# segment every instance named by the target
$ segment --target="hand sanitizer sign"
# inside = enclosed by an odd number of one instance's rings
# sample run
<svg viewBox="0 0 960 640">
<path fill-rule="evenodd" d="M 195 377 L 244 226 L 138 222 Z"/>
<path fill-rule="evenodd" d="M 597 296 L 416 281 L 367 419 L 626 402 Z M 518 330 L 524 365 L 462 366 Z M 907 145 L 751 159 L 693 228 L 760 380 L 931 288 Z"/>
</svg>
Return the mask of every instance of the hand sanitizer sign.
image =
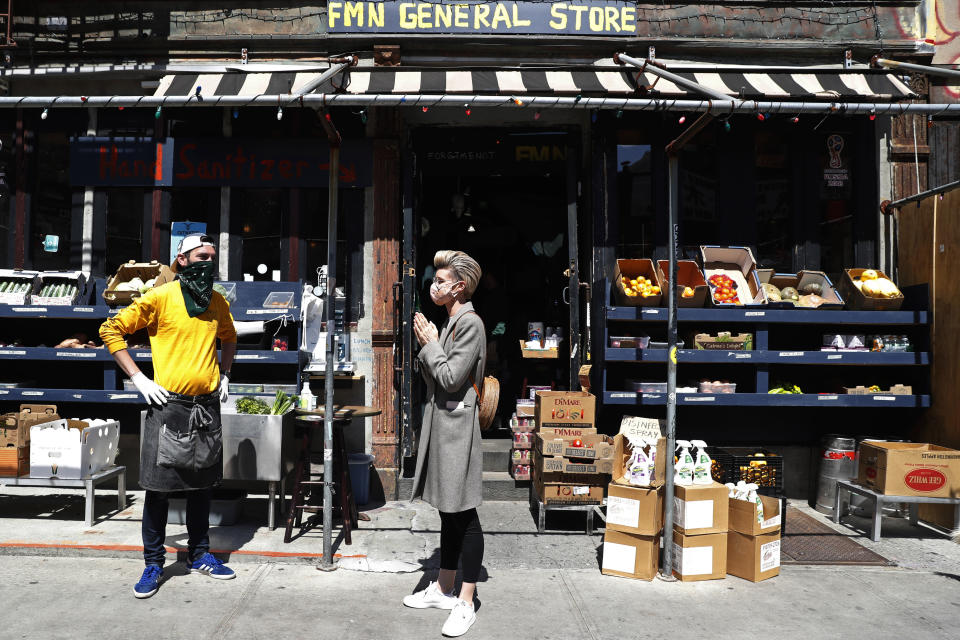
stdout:
<svg viewBox="0 0 960 640">
<path fill-rule="evenodd" d="M 57 252 L 59 245 L 59 236 L 55 235 L 45 235 L 43 243 L 43 247 L 45 252 Z"/>
</svg>

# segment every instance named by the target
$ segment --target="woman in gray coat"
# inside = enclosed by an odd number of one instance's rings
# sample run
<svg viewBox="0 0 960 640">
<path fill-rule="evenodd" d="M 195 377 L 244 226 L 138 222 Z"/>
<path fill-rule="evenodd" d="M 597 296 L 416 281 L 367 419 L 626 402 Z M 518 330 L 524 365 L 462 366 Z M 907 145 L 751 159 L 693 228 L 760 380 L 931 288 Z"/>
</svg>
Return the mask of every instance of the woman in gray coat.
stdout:
<svg viewBox="0 0 960 640">
<path fill-rule="evenodd" d="M 461 251 L 439 251 L 434 258 L 435 275 L 430 292 L 432 302 L 447 309 L 447 320 L 440 331 L 419 312 L 414 316 L 414 331 L 421 348 L 418 356 L 427 387 L 427 402 L 421 431 L 413 498 L 420 497 L 439 510 L 441 519 L 441 569 L 436 583 L 431 583 L 423 590 L 405 597 L 403 602 L 407 607 L 449 609 L 450 613 L 442 629 L 444 636 L 462 636 L 476 620 L 473 601 L 484 550 L 483 536 L 476 509 L 482 503 L 482 454 L 477 402 L 479 393 L 476 381 L 483 381 L 486 347 L 484 324 L 469 301 L 480 279 L 481 270 L 477 262 Z M 463 578 L 459 598 L 453 595 L 456 573 L 462 558 Z"/>
</svg>

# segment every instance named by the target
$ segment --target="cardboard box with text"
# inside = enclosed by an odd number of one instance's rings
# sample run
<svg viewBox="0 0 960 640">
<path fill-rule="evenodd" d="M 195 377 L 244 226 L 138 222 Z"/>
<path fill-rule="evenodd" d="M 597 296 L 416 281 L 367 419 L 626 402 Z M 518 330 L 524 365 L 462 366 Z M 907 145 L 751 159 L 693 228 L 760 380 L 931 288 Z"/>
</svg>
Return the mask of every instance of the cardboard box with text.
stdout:
<svg viewBox="0 0 960 640">
<path fill-rule="evenodd" d="M 728 527 L 730 531 L 736 531 L 748 535 L 754 536 L 774 532 L 779 532 L 782 518 L 781 513 L 781 503 L 779 499 L 766 496 L 759 496 L 763 507 L 763 521 L 758 520 L 757 508 L 755 503 L 736 499 L 729 499 L 729 510 Z"/>
<path fill-rule="evenodd" d="M 544 439 L 548 439 L 568 437 L 581 437 L 587 435 L 596 435 L 598 430 L 594 427 L 543 427 L 536 430 Z"/>
<path fill-rule="evenodd" d="M 632 486 L 625 477 L 627 465 L 633 450 L 624 434 L 617 434 L 614 438 L 614 451 L 613 458 L 614 464 L 612 473 L 614 483 L 626 486 Z M 665 482 L 666 452 L 666 438 L 659 438 L 657 445 L 654 476 L 651 481 L 651 486 L 662 486 Z"/>
<path fill-rule="evenodd" d="M 602 574 L 651 581 L 656 575 L 658 570 L 660 546 L 660 536 L 637 535 L 610 530 L 609 526 L 604 537 L 601 568 Z"/>
<path fill-rule="evenodd" d="M 675 515 L 675 530 L 689 536 L 724 532 L 728 530 L 729 505 L 728 488 L 714 481 L 711 485 L 675 485 L 674 507 Z"/>
<path fill-rule="evenodd" d="M 546 504 L 598 505 L 602 503 L 605 484 L 597 484 L 582 481 L 583 476 L 577 476 L 565 477 L 560 474 L 544 474 L 535 463 L 532 467 L 533 483 L 534 489 L 540 501 Z M 559 475 L 562 479 L 555 479 Z M 596 479 L 602 478 L 597 475 Z"/>
<path fill-rule="evenodd" d="M 944 497 L 957 497 L 960 493 L 960 451 L 932 444 L 916 443 L 866 441 L 861 444 L 857 483 L 885 495 Z"/>
<path fill-rule="evenodd" d="M 5 414 L 0 417 L 0 447 L 10 447 L 21 448 L 30 444 L 30 428 L 35 425 L 60 419 L 59 418 L 56 405 L 34 404 L 21 404 L 18 412 Z"/>
<path fill-rule="evenodd" d="M 730 531 L 727 537 L 727 574 L 732 575 L 754 582 L 765 580 L 779 575 L 780 569 L 781 541 L 779 531 L 755 536 L 748 535 L 734 531 Z"/>
<path fill-rule="evenodd" d="M 673 537 L 673 574 L 683 582 L 719 579 L 725 578 L 727 573 L 727 533 L 718 533 L 702 535 L 685 535 L 674 530 Z"/>
<path fill-rule="evenodd" d="M 553 428 L 564 427 L 595 427 L 596 397 L 587 392 L 577 391 L 539 391 L 536 395 L 536 422 L 538 428 L 549 427 Z"/>
<path fill-rule="evenodd" d="M 614 455 L 614 440 L 608 436 L 600 434 L 594 434 L 579 436 L 566 436 L 552 437 L 546 436 L 541 432 L 537 432 L 535 439 L 535 448 L 545 456 L 562 456 L 568 458 L 603 460 L 612 460 Z"/>
<path fill-rule="evenodd" d="M 607 491 L 606 524 L 607 531 L 619 531 L 631 534 L 649 536 L 659 534 L 663 527 L 663 486 L 650 488 L 632 487 L 611 483 Z"/>
</svg>

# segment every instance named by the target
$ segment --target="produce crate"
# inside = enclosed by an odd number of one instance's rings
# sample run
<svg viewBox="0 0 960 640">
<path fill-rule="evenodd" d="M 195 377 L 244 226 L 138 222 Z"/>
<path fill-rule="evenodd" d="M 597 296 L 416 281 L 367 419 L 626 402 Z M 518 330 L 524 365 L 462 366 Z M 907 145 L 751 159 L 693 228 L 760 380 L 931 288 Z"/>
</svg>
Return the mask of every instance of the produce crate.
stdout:
<svg viewBox="0 0 960 640">
<path fill-rule="evenodd" d="M 694 342 L 696 350 L 726 350 L 747 351 L 753 349 L 753 334 L 749 333 L 738 334 L 734 335 L 729 332 L 719 332 L 716 337 L 708 334 L 696 334 L 694 338 Z"/>
<path fill-rule="evenodd" d="M 722 382 L 700 382 L 698 386 L 698 393 L 715 394 L 731 394 L 736 393 L 736 383 Z"/>
<path fill-rule="evenodd" d="M 692 260 L 677 260 L 677 289 L 676 302 L 678 307 L 690 307 L 697 308 L 705 306 L 709 292 L 709 288 L 696 262 Z M 660 280 L 665 286 L 669 286 L 669 260 L 657 260 L 657 273 Z M 693 288 L 693 297 L 686 297 L 682 295 L 685 287 Z"/>
<path fill-rule="evenodd" d="M 650 341 L 649 336 L 609 336 L 609 348 L 622 348 L 645 349 L 647 348 Z"/>
<path fill-rule="evenodd" d="M 167 265 L 161 264 L 155 260 L 148 263 L 137 263 L 131 260 L 127 264 L 121 265 L 116 273 L 108 281 L 102 296 L 108 306 L 126 306 L 141 295 L 139 291 L 117 291 L 116 288 L 119 284 L 127 282 L 136 277 L 144 281 L 156 278 L 155 287 L 173 280 L 175 275 Z"/>
<path fill-rule="evenodd" d="M 35 271 L 28 271 L 9 269 L 0 269 L 0 304 L 5 304 L 20 305 L 29 304 L 29 299 L 39 272 Z"/>
<path fill-rule="evenodd" d="M 718 302 L 714 300 L 712 288 L 708 296 L 709 301 L 712 306 L 722 308 L 751 307 L 766 306 L 767 300 L 760 286 L 754 257 L 752 251 L 746 247 L 728 247 L 704 245 L 700 247 L 705 278 L 709 286 L 709 279 L 714 275 L 719 274 L 728 275 L 736 284 L 738 297 L 740 304 L 729 302 Z"/>
<path fill-rule="evenodd" d="M 845 269 L 838 284 L 838 288 L 846 302 L 846 308 L 853 310 L 882 310 L 886 311 L 899 310 L 903 304 L 904 298 L 903 294 L 893 298 L 875 298 L 867 296 L 854 284 L 854 278 L 859 278 L 866 269 L 861 268 Z M 879 276 L 892 280 L 883 271 L 875 270 Z"/>
<path fill-rule="evenodd" d="M 79 304 L 80 300 L 84 299 L 86 292 L 86 279 L 83 273 L 78 271 L 70 272 L 45 271 L 40 273 L 34 284 L 32 291 L 32 303 L 36 305 L 49 306 Z"/>
<path fill-rule="evenodd" d="M 642 276 L 650 280 L 654 286 L 662 287 L 654 267 L 653 261 L 649 259 L 618 259 L 616 272 L 613 282 L 614 291 L 618 306 L 661 306 L 662 293 L 645 297 L 639 295 L 635 296 L 627 296 L 620 277 L 632 279 Z"/>
<path fill-rule="evenodd" d="M 757 269 L 758 278 L 762 286 L 767 283 L 772 284 L 778 288 L 792 287 L 799 292 L 811 284 L 816 284 L 820 286 L 821 292 L 820 296 L 825 301 L 817 307 L 804 307 L 791 301 L 778 301 L 768 300 L 768 305 L 772 308 L 782 308 L 843 309 L 845 304 L 843 299 L 837 291 L 829 277 L 823 271 L 803 270 L 795 274 L 785 273 L 775 273 L 773 269 Z"/>
<path fill-rule="evenodd" d="M 559 356 L 559 350 L 555 348 L 545 349 L 528 349 L 524 340 L 519 340 L 521 352 L 523 358 L 544 359 L 557 359 Z"/>
<path fill-rule="evenodd" d="M 784 469 L 783 457 L 760 447 L 721 447 L 717 452 L 730 458 L 723 457 L 725 464 L 730 464 L 727 468 L 727 482 L 736 483 L 741 480 L 748 482 L 756 482 L 759 486 L 758 492 L 764 495 L 776 497 L 783 497 L 784 477 L 783 473 Z M 741 468 L 750 466 L 751 461 L 758 461 L 763 460 L 773 471 L 773 476 L 767 480 L 751 479 L 750 473 L 744 473 Z M 753 453 L 764 453 L 764 458 L 752 457 Z"/>
<path fill-rule="evenodd" d="M 29 444 L 22 447 L 0 447 L 0 477 L 17 477 L 29 475 L 30 457 L 30 449 Z"/>
<path fill-rule="evenodd" d="M 913 393 L 912 386 L 897 384 L 899 385 L 894 385 L 888 390 L 873 391 L 864 386 L 858 386 L 850 388 L 844 388 L 846 393 L 850 395 L 912 395 Z"/>
<path fill-rule="evenodd" d="M 711 473 L 713 480 L 721 484 L 725 484 L 728 482 L 736 482 L 732 480 L 733 470 L 733 456 L 723 450 L 716 447 L 709 446 L 705 449 L 713 462 Z"/>
</svg>

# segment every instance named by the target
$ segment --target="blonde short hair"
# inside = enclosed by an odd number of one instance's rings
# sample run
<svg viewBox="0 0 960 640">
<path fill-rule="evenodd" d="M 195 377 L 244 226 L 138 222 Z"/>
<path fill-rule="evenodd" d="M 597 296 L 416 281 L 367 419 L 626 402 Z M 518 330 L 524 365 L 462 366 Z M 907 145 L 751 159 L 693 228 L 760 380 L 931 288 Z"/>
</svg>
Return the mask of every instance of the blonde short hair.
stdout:
<svg viewBox="0 0 960 640">
<path fill-rule="evenodd" d="M 454 250 L 441 250 L 436 253 L 434 259 L 434 266 L 436 270 L 445 269 L 452 270 L 458 280 L 464 281 L 466 285 L 465 292 L 465 297 L 468 301 L 472 296 L 478 284 L 482 274 L 479 264 L 465 252 Z"/>
</svg>

